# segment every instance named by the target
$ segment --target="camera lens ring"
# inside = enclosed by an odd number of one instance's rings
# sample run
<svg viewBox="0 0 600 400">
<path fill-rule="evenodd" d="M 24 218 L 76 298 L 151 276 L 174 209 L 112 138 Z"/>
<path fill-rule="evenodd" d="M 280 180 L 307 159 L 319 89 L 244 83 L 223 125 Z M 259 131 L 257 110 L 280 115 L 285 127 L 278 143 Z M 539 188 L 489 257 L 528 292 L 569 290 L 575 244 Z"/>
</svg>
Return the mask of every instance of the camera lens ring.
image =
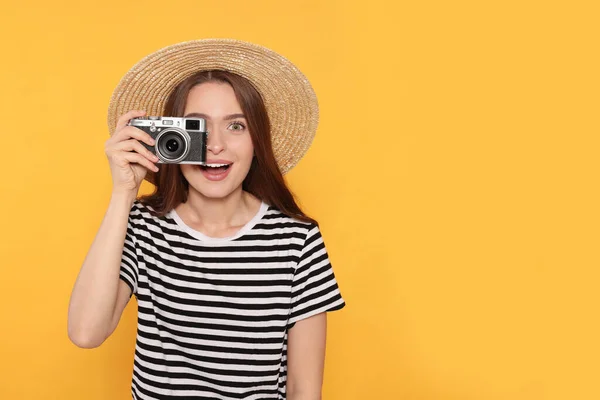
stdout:
<svg viewBox="0 0 600 400">
<path fill-rule="evenodd" d="M 185 159 L 188 154 L 190 149 L 191 139 L 188 133 L 184 130 L 172 127 L 174 128 L 166 128 L 161 132 L 157 136 L 155 140 L 156 141 L 155 148 L 157 157 L 164 163 L 170 163 L 172 164 L 177 163 Z M 173 133 L 182 138 L 183 142 L 182 144 L 184 148 L 182 154 L 178 157 L 174 158 L 168 155 L 163 154 L 161 150 L 161 140 L 165 141 L 164 140 L 165 135 L 173 134 Z M 167 138 L 166 140 L 172 140 Z"/>
</svg>

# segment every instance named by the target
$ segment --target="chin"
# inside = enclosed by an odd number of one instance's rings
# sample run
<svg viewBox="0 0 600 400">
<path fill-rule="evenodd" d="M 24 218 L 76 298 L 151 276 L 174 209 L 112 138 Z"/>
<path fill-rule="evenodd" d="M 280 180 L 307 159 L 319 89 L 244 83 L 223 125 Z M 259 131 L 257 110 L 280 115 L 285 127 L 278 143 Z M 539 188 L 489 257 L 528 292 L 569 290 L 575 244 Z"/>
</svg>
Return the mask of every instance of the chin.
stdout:
<svg viewBox="0 0 600 400">
<path fill-rule="evenodd" d="M 213 199 L 225 198 L 238 190 L 242 186 L 242 182 L 237 185 L 230 182 L 222 182 L 216 183 L 207 181 L 201 176 L 199 177 L 195 176 L 188 179 L 189 189 L 192 190 L 203 197 Z"/>
<path fill-rule="evenodd" d="M 199 187 L 194 185 L 190 185 L 190 189 L 191 188 L 201 196 L 210 199 L 221 199 L 225 198 L 234 192 L 236 190 L 226 190 L 223 188 L 211 188 Z"/>
</svg>

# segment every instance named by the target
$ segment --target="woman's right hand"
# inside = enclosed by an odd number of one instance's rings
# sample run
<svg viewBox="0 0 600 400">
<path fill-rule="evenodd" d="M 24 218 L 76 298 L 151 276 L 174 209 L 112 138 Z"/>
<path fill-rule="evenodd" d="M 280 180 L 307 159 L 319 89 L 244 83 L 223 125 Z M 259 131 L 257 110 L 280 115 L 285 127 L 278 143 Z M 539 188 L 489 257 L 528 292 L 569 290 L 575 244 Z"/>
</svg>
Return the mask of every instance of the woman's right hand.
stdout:
<svg viewBox="0 0 600 400">
<path fill-rule="evenodd" d="M 130 119 L 146 115 L 144 111 L 130 111 L 120 117 L 117 123 L 115 131 L 111 137 L 105 142 L 105 152 L 109 162 L 113 181 L 113 192 L 126 193 L 131 194 L 135 197 L 140 186 L 148 170 L 155 172 L 159 170 L 155 164 L 158 160 L 156 156 L 142 145 L 141 141 L 149 145 L 153 146 L 155 142 L 150 135 L 138 128 L 127 125 Z"/>
</svg>

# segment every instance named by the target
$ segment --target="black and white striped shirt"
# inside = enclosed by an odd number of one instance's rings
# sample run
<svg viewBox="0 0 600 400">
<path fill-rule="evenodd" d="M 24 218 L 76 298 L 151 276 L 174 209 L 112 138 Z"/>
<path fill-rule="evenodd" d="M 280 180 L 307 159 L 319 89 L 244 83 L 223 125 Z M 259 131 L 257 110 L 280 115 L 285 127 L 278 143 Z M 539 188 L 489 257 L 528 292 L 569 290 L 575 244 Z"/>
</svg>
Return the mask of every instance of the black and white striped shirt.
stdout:
<svg viewBox="0 0 600 400">
<path fill-rule="evenodd" d="M 263 203 L 257 215 L 234 236 L 227 238 L 210 238 L 187 226 L 174 210 L 161 218 L 152 216 L 147 207 L 136 201 L 131 209 L 119 276 L 131 287 L 138 304 L 138 326 L 132 378 L 132 399 L 159 399 L 175 397 L 190 399 L 286 399 L 286 350 L 288 330 L 298 321 L 322 312 L 342 309 L 344 305 L 318 226 L 287 217 L 275 208 Z"/>
</svg>

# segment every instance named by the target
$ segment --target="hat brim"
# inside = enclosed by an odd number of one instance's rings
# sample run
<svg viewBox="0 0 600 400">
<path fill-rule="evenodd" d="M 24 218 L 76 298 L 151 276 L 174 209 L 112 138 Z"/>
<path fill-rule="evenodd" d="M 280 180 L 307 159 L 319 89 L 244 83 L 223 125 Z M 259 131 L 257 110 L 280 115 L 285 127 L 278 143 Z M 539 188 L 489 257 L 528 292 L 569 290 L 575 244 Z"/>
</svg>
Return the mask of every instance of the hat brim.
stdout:
<svg viewBox="0 0 600 400">
<path fill-rule="evenodd" d="M 267 48 L 255 44 L 233 39 L 203 39 L 180 43 L 163 48 L 143 58 L 125 74 L 115 89 L 110 100 L 107 121 L 110 134 L 113 135 L 119 116 L 131 110 L 144 110 L 148 115 L 163 116 L 164 107 L 169 95 L 178 84 L 194 73 L 205 70 L 225 70 L 239 75 L 249 80 L 261 95 L 265 104 L 271 125 L 272 144 L 275 158 L 280 170 L 284 174 L 294 167 L 305 154 L 313 141 L 319 120 L 319 113 L 317 97 L 309 81 L 294 64 L 279 54 Z"/>
</svg>

